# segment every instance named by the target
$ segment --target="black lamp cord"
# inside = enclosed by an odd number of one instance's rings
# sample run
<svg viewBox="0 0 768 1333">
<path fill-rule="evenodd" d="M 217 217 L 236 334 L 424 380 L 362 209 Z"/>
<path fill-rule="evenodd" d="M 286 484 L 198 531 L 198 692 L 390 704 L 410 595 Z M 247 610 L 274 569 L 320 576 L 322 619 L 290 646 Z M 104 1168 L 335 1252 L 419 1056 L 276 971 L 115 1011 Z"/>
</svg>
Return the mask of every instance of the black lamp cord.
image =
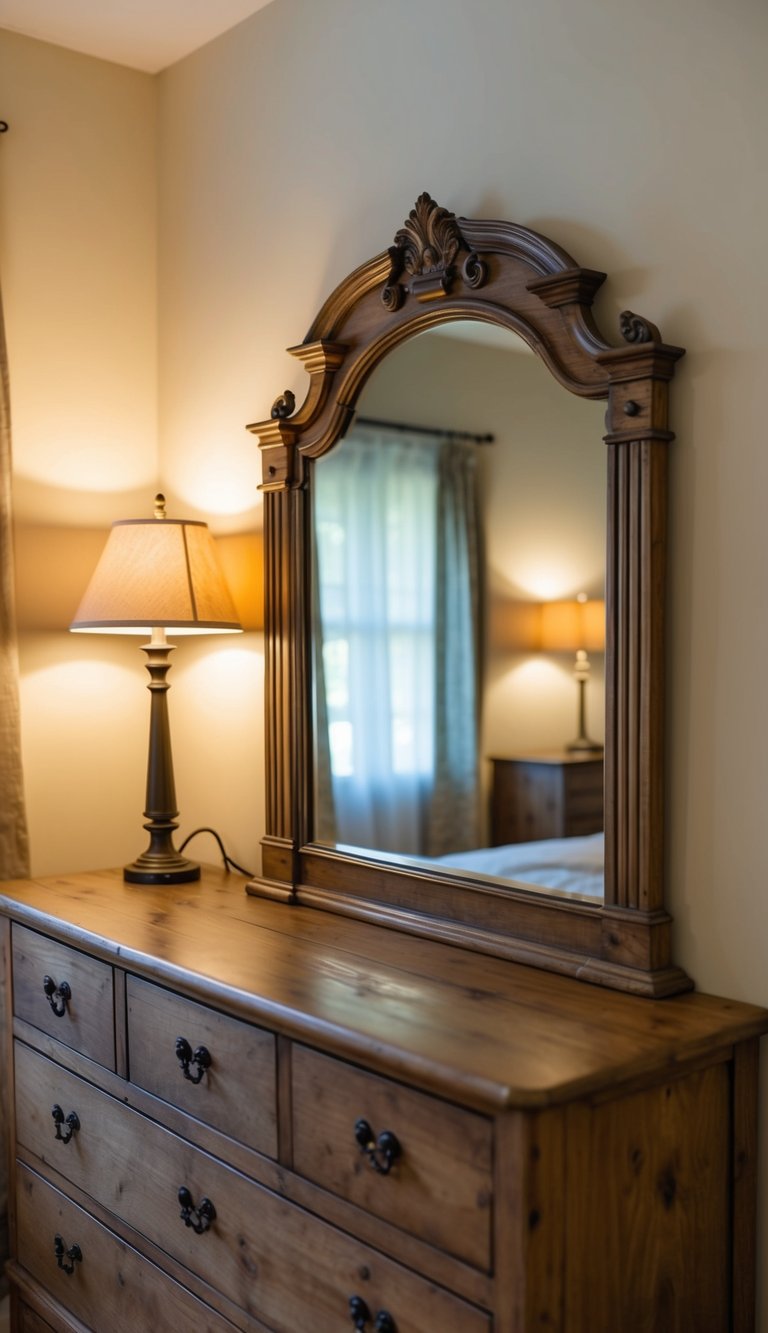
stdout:
<svg viewBox="0 0 768 1333">
<path fill-rule="evenodd" d="M 252 878 L 253 876 L 251 872 L 238 865 L 226 852 L 222 839 L 216 830 L 208 827 L 201 827 L 190 833 L 180 845 L 179 852 L 183 852 L 190 841 L 199 834 L 207 833 L 214 837 L 219 847 L 225 868 L 228 873 L 231 868 L 247 877 Z"/>
</svg>

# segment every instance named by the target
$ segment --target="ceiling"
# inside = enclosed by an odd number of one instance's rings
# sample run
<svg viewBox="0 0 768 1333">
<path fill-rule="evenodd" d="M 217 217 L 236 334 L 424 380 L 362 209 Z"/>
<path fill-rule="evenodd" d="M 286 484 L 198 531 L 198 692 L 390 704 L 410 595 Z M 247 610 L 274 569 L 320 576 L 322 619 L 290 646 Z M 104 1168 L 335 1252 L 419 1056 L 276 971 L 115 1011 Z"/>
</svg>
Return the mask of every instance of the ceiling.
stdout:
<svg viewBox="0 0 768 1333">
<path fill-rule="evenodd" d="M 0 0 L 0 27 L 106 60 L 150 73 L 156 73 L 238 24 L 273 0 Z"/>
</svg>

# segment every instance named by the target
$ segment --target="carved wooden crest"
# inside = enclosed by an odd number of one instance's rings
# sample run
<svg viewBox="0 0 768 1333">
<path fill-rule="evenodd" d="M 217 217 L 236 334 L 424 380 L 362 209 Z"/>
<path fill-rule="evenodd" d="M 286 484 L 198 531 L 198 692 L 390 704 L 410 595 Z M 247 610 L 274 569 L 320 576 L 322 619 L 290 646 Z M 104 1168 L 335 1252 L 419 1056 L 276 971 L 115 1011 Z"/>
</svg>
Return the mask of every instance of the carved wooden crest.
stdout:
<svg viewBox="0 0 768 1333">
<path fill-rule="evenodd" d="M 425 191 L 419 197 L 404 224 L 396 233 L 394 246 L 389 249 L 391 270 L 381 296 L 384 306 L 391 311 L 399 309 L 408 293 L 412 293 L 421 301 L 428 301 L 448 295 L 455 277 L 454 259 L 462 251 L 467 251 L 461 274 L 464 283 L 472 289 L 482 286 L 486 278 L 486 266 L 476 253 L 467 245 L 454 214 L 436 203 Z M 410 275 L 410 281 L 401 285 L 399 280 L 404 271 Z"/>
</svg>

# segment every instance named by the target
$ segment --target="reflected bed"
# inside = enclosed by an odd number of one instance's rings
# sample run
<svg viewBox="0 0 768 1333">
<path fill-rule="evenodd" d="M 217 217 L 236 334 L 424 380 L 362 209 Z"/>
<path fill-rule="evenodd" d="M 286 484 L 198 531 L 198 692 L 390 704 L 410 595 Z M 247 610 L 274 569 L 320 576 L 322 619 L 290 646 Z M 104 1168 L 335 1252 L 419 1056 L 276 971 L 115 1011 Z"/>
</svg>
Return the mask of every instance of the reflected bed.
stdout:
<svg viewBox="0 0 768 1333">
<path fill-rule="evenodd" d="M 598 833 L 587 836 L 545 840 L 482 848 L 435 858 L 430 864 L 442 865 L 479 876 L 518 882 L 526 886 L 543 888 L 570 896 L 602 901 L 604 894 L 604 834 Z"/>
</svg>

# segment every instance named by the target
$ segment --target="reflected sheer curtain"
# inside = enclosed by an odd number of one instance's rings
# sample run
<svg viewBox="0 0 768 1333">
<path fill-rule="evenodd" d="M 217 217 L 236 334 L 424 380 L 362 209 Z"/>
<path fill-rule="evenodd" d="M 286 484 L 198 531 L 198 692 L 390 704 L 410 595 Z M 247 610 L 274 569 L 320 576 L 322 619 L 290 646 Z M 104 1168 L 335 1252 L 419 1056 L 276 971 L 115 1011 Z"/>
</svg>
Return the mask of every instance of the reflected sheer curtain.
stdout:
<svg viewBox="0 0 768 1333">
<path fill-rule="evenodd" d="M 358 428 L 314 470 L 315 593 L 315 832 L 320 840 L 413 855 L 438 855 L 477 844 L 479 579 L 478 534 L 474 452 L 472 446 L 385 429 Z"/>
</svg>

